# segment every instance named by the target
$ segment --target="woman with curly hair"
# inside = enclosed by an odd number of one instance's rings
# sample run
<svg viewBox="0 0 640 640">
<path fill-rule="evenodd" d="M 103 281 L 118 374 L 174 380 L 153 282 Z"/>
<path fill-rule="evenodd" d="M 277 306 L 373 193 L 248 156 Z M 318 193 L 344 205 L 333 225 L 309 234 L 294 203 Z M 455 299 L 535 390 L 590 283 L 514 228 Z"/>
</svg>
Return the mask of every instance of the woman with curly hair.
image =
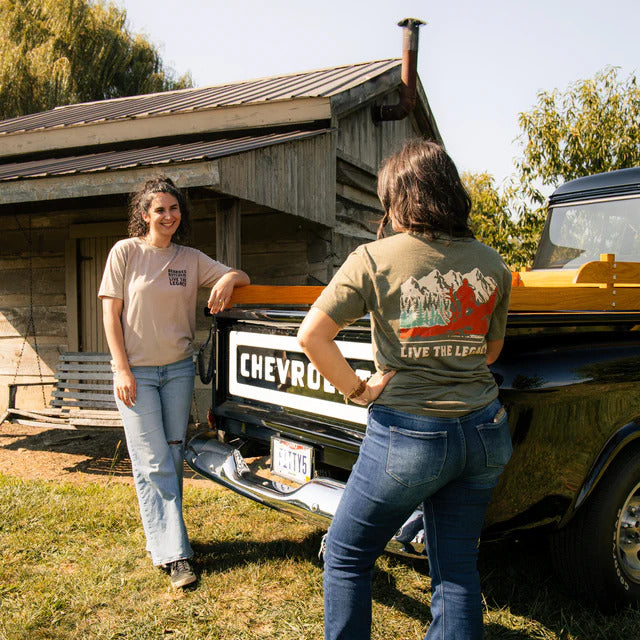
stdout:
<svg viewBox="0 0 640 640">
<path fill-rule="evenodd" d="M 159 177 L 146 182 L 130 201 L 129 239 L 118 241 L 109 253 L 99 292 L 103 305 L 104 328 L 112 358 L 116 402 L 123 421 L 148 552 L 154 565 L 168 569 L 173 587 L 183 587 L 197 580 L 189 560 L 193 556 L 182 513 L 182 476 L 184 460 L 184 445 L 194 385 L 193 346 L 197 292 L 200 287 L 212 287 L 208 302 L 209 311 L 216 313 L 228 306 L 234 287 L 250 284 L 245 272 L 232 269 L 212 259 L 200 251 L 173 241 L 184 241 L 189 229 L 189 210 L 184 196 L 169 178 Z"/>
</svg>

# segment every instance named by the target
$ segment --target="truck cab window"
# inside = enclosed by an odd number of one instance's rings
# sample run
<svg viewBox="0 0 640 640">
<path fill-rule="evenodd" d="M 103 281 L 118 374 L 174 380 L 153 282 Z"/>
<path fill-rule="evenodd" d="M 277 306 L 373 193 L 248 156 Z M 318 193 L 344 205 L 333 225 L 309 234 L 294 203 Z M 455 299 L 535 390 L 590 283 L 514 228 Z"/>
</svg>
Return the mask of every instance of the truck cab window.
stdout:
<svg viewBox="0 0 640 640">
<path fill-rule="evenodd" d="M 557 205 L 550 210 L 534 265 L 534 269 L 559 268 L 576 269 L 587 262 L 599 260 L 602 253 L 614 254 L 619 261 L 634 261 L 640 254 L 640 197 L 627 198 Z"/>
</svg>

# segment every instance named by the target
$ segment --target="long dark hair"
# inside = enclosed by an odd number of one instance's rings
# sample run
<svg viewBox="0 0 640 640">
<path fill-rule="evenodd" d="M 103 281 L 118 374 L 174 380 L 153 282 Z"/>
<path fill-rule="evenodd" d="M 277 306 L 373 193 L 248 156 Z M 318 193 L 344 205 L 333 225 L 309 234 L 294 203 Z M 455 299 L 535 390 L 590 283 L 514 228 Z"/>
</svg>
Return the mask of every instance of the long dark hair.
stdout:
<svg viewBox="0 0 640 640">
<path fill-rule="evenodd" d="M 378 229 L 378 238 L 383 237 L 385 225 L 392 219 L 404 230 L 425 234 L 431 239 L 445 235 L 451 237 L 474 237 L 468 223 L 471 201 L 461 181 L 455 165 L 441 145 L 424 140 L 410 140 L 400 150 L 385 160 L 378 174 L 378 194 L 385 212 Z"/>
<path fill-rule="evenodd" d="M 147 213 L 154 196 L 159 193 L 168 193 L 177 199 L 180 210 L 181 221 L 172 239 L 178 242 L 184 242 L 188 241 L 190 230 L 190 212 L 187 200 L 171 179 L 165 176 L 158 176 L 149 180 L 131 196 L 129 206 L 129 218 L 128 229 L 129 237 L 143 237 L 149 232 L 149 226 L 142 216 Z"/>
</svg>

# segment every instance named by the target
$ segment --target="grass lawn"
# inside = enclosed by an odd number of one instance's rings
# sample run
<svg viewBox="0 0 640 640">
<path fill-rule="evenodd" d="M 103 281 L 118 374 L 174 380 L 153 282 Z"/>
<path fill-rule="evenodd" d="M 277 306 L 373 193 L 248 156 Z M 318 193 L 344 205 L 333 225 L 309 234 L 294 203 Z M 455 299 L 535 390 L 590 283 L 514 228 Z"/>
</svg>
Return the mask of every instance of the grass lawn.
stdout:
<svg viewBox="0 0 640 640">
<path fill-rule="evenodd" d="M 185 487 L 185 512 L 200 578 L 197 588 L 175 592 L 169 586 L 168 577 L 147 560 L 134 490 L 129 484 L 75 484 L 0 476 L 0 640 L 31 639 L 215 639 L 234 640 L 273 638 L 309 640 L 322 638 L 322 571 L 316 555 L 322 531 L 253 503 L 214 485 Z M 608 618 L 576 602 L 556 585 L 542 544 L 502 543 L 484 546 L 481 555 L 487 639 L 637 640 L 640 636 L 640 612 L 628 609 Z M 420 640 L 428 626 L 429 580 L 426 564 L 385 555 L 379 560 L 374 580 L 374 639 Z"/>
</svg>

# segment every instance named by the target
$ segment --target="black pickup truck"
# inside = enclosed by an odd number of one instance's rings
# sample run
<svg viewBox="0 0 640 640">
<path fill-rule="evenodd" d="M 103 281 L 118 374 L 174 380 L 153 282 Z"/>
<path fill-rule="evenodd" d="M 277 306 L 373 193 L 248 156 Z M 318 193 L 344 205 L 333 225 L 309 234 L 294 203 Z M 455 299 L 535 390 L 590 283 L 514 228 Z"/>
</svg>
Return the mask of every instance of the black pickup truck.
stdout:
<svg viewBox="0 0 640 640">
<path fill-rule="evenodd" d="M 605 609 L 640 601 L 640 264 L 632 264 L 640 259 L 640 167 L 578 179 L 561 186 L 551 197 L 547 221 L 533 270 L 515 275 L 505 346 L 499 360 L 491 367 L 509 416 L 515 452 L 494 493 L 485 523 L 484 540 L 536 529 L 548 531 L 554 566 L 575 591 Z M 188 445 L 187 462 L 195 471 L 261 504 L 328 524 L 334 514 L 363 437 L 366 409 L 349 403 L 313 368 L 294 338 L 306 309 L 299 306 L 248 305 L 220 313 L 214 320 L 213 357 L 217 365 L 214 374 L 210 431 L 195 436 Z M 366 317 L 339 333 L 338 342 L 345 356 L 362 378 L 373 372 L 369 323 Z M 417 511 L 391 542 L 388 549 L 414 555 L 423 553 L 421 515 Z M 267 472 L 259 472 L 259 461 L 268 463 Z M 591 283 L 586 274 L 598 276 Z"/>
</svg>

